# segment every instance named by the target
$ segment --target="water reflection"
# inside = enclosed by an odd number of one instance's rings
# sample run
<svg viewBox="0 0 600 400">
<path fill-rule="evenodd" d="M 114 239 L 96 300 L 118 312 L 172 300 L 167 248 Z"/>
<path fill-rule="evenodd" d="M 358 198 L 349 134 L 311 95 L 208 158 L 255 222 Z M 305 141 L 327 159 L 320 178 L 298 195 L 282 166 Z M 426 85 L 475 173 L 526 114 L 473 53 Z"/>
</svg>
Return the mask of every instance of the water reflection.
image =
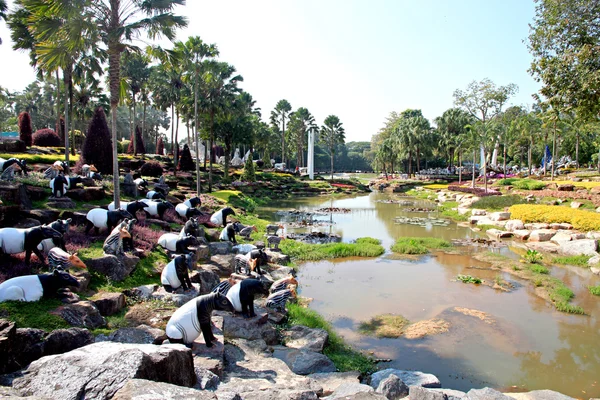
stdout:
<svg viewBox="0 0 600 400">
<path fill-rule="evenodd" d="M 376 357 L 394 359 L 382 367 L 423 370 L 437 375 L 445 387 L 467 390 L 472 387 L 490 386 L 507 390 L 554 389 L 574 397 L 600 397 L 600 347 L 597 343 L 600 330 L 600 299 L 588 293 L 587 286 L 598 284 L 599 279 L 586 269 L 550 267 L 551 275 L 561 279 L 575 292 L 575 303 L 583 307 L 589 315 L 577 316 L 560 313 L 535 294 L 535 288 L 528 282 L 521 282 L 510 294 L 482 285 L 463 284 L 454 280 L 457 274 L 468 274 L 493 281 L 499 273 L 485 269 L 486 265 L 465 254 L 436 253 L 411 260 L 389 253 L 377 259 L 351 259 L 304 263 L 299 273 L 302 295 L 315 299 L 310 306 L 330 319 L 337 331 L 358 348 L 373 352 Z M 261 216 L 275 220 L 274 212 L 282 208 L 313 209 L 324 207 L 350 208 L 352 213 L 327 215 L 333 224 L 318 230 L 340 234 L 345 242 L 364 236 L 379 238 L 387 249 L 396 238 L 403 236 L 432 236 L 448 239 L 477 237 L 471 230 L 452 224 L 447 227 L 433 226 L 429 228 L 393 223 L 396 216 L 427 216 L 429 213 L 409 213 L 402 211 L 406 206 L 380 202 L 391 197 L 376 193 L 366 196 L 329 200 L 313 198 L 278 203 L 278 208 L 260 209 Z M 358 323 L 382 313 L 401 314 L 414 322 L 435 317 L 443 318 L 452 324 L 448 333 L 416 340 L 370 338 L 357 333 Z M 454 307 L 464 307 L 482 311 L 492 316 L 493 324 L 456 312 Z M 432 207 L 431 203 L 418 202 L 412 207 Z M 519 258 L 508 249 L 501 249 L 502 254 Z M 502 273 L 502 279 L 517 281 L 514 277 Z"/>
</svg>

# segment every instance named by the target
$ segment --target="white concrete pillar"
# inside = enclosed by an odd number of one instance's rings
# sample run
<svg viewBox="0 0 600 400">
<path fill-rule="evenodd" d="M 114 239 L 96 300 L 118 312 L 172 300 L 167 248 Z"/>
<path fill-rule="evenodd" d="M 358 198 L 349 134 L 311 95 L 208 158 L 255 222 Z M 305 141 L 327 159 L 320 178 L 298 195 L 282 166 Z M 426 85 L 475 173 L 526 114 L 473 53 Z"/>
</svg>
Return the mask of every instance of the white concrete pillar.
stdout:
<svg viewBox="0 0 600 400">
<path fill-rule="evenodd" d="M 307 164 L 309 177 L 312 181 L 314 178 L 314 133 L 309 131 L 308 136 L 308 143 L 307 160 Z"/>
</svg>

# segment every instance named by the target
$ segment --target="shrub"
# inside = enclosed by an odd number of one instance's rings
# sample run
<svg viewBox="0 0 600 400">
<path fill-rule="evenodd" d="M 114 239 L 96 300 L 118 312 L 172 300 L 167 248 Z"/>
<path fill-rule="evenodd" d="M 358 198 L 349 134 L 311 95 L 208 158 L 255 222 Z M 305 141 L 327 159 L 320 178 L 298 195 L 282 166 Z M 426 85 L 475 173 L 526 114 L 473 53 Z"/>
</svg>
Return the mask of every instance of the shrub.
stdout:
<svg viewBox="0 0 600 400">
<path fill-rule="evenodd" d="M 32 144 L 32 131 L 31 120 L 30 116 L 28 112 L 21 112 L 18 117 L 18 124 L 19 128 L 20 138 L 25 144 L 26 146 L 30 147 Z"/>
<path fill-rule="evenodd" d="M 546 184 L 543 182 L 535 180 L 529 179 L 519 179 L 519 180 L 514 181 L 513 186 L 519 189 L 526 190 L 541 190 L 545 188 Z"/>
<path fill-rule="evenodd" d="M 528 249 L 526 254 L 523 256 L 523 260 L 528 263 L 535 264 L 540 262 L 543 258 L 542 254 L 535 250 Z"/>
<path fill-rule="evenodd" d="M 525 223 L 533 223 L 537 222 L 544 223 L 571 223 L 575 229 L 585 231 L 600 230 L 600 214 L 588 211 L 557 206 L 543 205 L 524 205 L 515 205 L 510 207 L 511 218 L 521 220 Z"/>
<path fill-rule="evenodd" d="M 242 180 L 249 182 L 254 182 L 256 179 L 254 165 L 253 161 L 251 156 L 247 158 L 244 168 L 244 171 L 242 176 Z"/>
<path fill-rule="evenodd" d="M 517 182 L 518 178 L 505 178 L 497 181 L 498 186 L 499 185 L 506 186 L 513 185 L 516 180 Z"/>
<path fill-rule="evenodd" d="M 137 148 L 135 149 L 136 151 L 135 155 L 140 154 L 144 154 L 146 153 L 143 141 L 142 134 L 141 130 L 139 126 L 136 126 L 135 132 L 136 142 Z M 127 153 L 130 154 L 134 154 L 134 148 L 133 139 L 131 136 L 127 149 Z"/>
<path fill-rule="evenodd" d="M 140 174 L 144 176 L 159 177 L 163 174 L 163 169 L 159 162 L 155 161 L 150 161 L 143 164 L 140 169 Z"/>
<path fill-rule="evenodd" d="M 264 163 L 263 168 L 265 169 L 269 169 L 273 167 L 271 163 L 270 157 L 267 157 L 264 161 Z"/>
<path fill-rule="evenodd" d="M 449 185 L 447 190 L 453 191 L 457 191 L 476 195 L 480 197 L 491 196 L 498 196 L 502 194 L 498 191 L 490 189 L 486 192 L 484 188 L 477 187 L 473 188 L 467 186 Z"/>
<path fill-rule="evenodd" d="M 113 174 L 113 160 L 111 134 L 107 122 L 103 107 L 98 107 L 95 111 L 89 125 L 85 141 L 83 145 L 81 156 L 81 164 L 93 164 L 101 174 Z"/>
<path fill-rule="evenodd" d="M 541 265 L 537 264 L 533 264 L 529 266 L 529 269 L 533 272 L 539 274 L 547 275 L 549 274 L 549 270 L 545 267 Z"/>
<path fill-rule="evenodd" d="M 470 275 L 462 275 L 458 274 L 456 278 L 460 281 L 464 283 L 468 283 L 481 284 L 482 282 L 482 280 L 480 278 L 474 277 Z"/>
<path fill-rule="evenodd" d="M 180 157 L 177 169 L 183 171 L 194 171 L 195 169 L 195 164 L 192 158 L 190 150 L 188 145 L 186 144 L 185 144 L 180 154 Z"/>
<path fill-rule="evenodd" d="M 517 195 L 504 195 L 502 196 L 490 196 L 482 198 L 477 201 L 473 203 L 472 208 L 485 209 L 496 209 L 500 210 L 513 205 L 526 203 L 525 199 Z"/>
<path fill-rule="evenodd" d="M 442 239 L 427 237 L 401 237 L 392 245 L 391 250 L 396 253 L 403 254 L 424 254 L 428 253 L 430 249 L 439 249 L 452 247 L 451 243 Z"/>
<path fill-rule="evenodd" d="M 160 155 L 164 155 L 164 145 L 163 138 L 161 137 L 159 137 L 157 142 L 156 149 L 156 154 Z"/>
<path fill-rule="evenodd" d="M 117 152 L 120 154 L 124 154 L 128 152 L 129 146 L 131 142 L 132 141 L 124 139 L 120 141 L 117 141 Z"/>
<path fill-rule="evenodd" d="M 37 131 L 33 134 L 32 140 L 32 144 L 37 146 L 46 147 L 57 147 L 61 145 L 61 141 L 58 135 L 52 129 L 44 128 L 46 129 L 41 129 Z"/>
<path fill-rule="evenodd" d="M 262 160 L 257 160 L 256 165 L 259 168 L 263 168 L 265 164 L 266 163 Z"/>
<path fill-rule="evenodd" d="M 590 293 L 596 296 L 600 296 L 600 285 L 595 285 L 597 286 L 589 286 L 588 288 Z"/>
</svg>

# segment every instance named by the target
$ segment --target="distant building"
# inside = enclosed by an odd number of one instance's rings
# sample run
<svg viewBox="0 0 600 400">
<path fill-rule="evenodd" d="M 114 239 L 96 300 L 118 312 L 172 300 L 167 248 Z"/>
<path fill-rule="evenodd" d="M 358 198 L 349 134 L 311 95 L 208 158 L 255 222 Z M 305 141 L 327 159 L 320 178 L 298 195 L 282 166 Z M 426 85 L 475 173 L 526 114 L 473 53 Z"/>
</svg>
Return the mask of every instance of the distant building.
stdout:
<svg viewBox="0 0 600 400">
<path fill-rule="evenodd" d="M 19 136 L 18 132 L 0 132 L 0 138 L 4 139 L 5 138 L 19 138 Z"/>
</svg>

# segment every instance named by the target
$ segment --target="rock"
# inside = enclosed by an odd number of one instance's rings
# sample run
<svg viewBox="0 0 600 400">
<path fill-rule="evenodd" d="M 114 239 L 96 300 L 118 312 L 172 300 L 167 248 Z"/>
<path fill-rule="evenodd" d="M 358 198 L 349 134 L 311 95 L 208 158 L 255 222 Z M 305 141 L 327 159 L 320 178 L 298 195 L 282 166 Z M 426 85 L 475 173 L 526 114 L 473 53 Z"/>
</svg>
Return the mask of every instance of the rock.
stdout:
<svg viewBox="0 0 600 400">
<path fill-rule="evenodd" d="M 524 225 L 522 221 L 517 219 L 513 220 L 508 220 L 505 226 L 505 229 L 510 232 L 514 232 L 516 230 L 522 230 L 524 229 Z"/>
<path fill-rule="evenodd" d="M 41 223 L 39 220 L 31 218 L 25 218 L 20 220 L 12 227 L 22 229 L 29 228 L 41 225 Z"/>
<path fill-rule="evenodd" d="M 600 275 L 600 268 L 596 267 L 590 267 L 590 270 L 593 274 Z"/>
<path fill-rule="evenodd" d="M 481 220 L 488 220 L 486 216 L 470 216 L 468 220 L 470 224 L 476 224 Z"/>
<path fill-rule="evenodd" d="M 315 352 L 322 352 L 328 340 L 328 332 L 322 329 L 315 329 L 300 325 L 296 325 L 286 330 L 282 331 L 282 336 L 285 340 L 286 347 L 304 350 L 309 350 Z"/>
<path fill-rule="evenodd" d="M 100 315 L 99 311 L 93 303 L 89 301 L 82 301 L 77 303 L 61 306 L 51 312 L 51 313 L 59 316 L 72 326 L 83 327 L 90 329 L 95 329 L 101 327 L 106 326 L 106 320 Z"/>
<path fill-rule="evenodd" d="M 172 302 L 178 306 L 182 306 L 183 305 L 194 298 L 200 296 L 200 285 L 196 283 L 192 283 L 192 288 L 184 292 L 180 287 L 176 292 L 170 293 L 165 290 L 162 286 L 157 289 L 150 297 L 156 300 L 168 301 Z"/>
<path fill-rule="evenodd" d="M 553 253 L 558 253 L 559 246 L 553 243 L 549 242 L 527 242 L 526 245 L 527 248 L 541 252 Z"/>
<path fill-rule="evenodd" d="M 493 389 L 487 387 L 480 389 L 471 389 L 466 395 L 463 399 L 470 400 L 512 400 L 512 398 L 501 393 Z"/>
<path fill-rule="evenodd" d="M 388 400 L 397 400 L 406 396 L 409 394 L 409 388 L 397 376 L 392 374 L 385 379 L 381 381 L 375 392 L 383 394 Z"/>
<path fill-rule="evenodd" d="M 561 243 L 558 250 L 559 254 L 568 256 L 585 255 L 589 255 L 591 256 L 596 255 L 596 251 L 598 246 L 596 240 L 592 239 L 584 239 L 578 240 L 568 241 Z"/>
<path fill-rule="evenodd" d="M 574 201 L 570 203 L 570 207 L 574 209 L 577 209 L 581 207 L 582 205 L 582 203 Z"/>
<path fill-rule="evenodd" d="M 529 223 L 525 224 L 525 229 L 532 230 L 545 229 L 549 229 L 550 225 L 546 223 Z"/>
<path fill-rule="evenodd" d="M 113 400 L 178 400 L 182 399 L 189 400 L 202 400 L 217 399 L 217 396 L 212 392 L 196 390 L 162 382 L 155 382 L 150 380 L 140 379 L 130 379 L 124 386 L 115 393 Z"/>
<path fill-rule="evenodd" d="M 164 330 L 151 327 L 143 324 L 133 328 L 121 328 L 113 332 L 108 336 L 99 337 L 102 335 L 100 335 L 96 338 L 96 342 L 105 341 L 133 344 L 135 343 L 140 344 L 152 344 L 155 339 L 165 334 Z"/>
<path fill-rule="evenodd" d="M 224 333 L 225 338 L 238 338 L 252 340 L 262 339 L 268 344 L 272 345 L 278 343 L 278 337 L 276 329 L 271 324 L 267 322 L 268 317 L 267 314 L 259 314 L 255 317 L 246 319 L 235 317 L 228 313 L 216 311 L 212 315 L 218 315 L 223 317 Z"/>
<path fill-rule="evenodd" d="M 113 293 L 105 292 L 99 294 L 93 301 L 102 316 L 109 316 L 115 314 L 120 311 L 126 306 L 125 297 L 122 293 Z"/>
<path fill-rule="evenodd" d="M 200 284 L 200 295 L 210 293 L 212 289 L 220 283 L 220 279 L 218 274 L 211 269 L 206 269 L 202 268 L 191 273 L 190 278 L 191 281 Z"/>
<path fill-rule="evenodd" d="M 374 389 L 368 385 L 357 383 L 342 383 L 331 395 L 326 397 L 327 400 L 342 399 L 354 399 L 356 394 L 363 393 L 374 393 Z"/>
<path fill-rule="evenodd" d="M 282 264 L 286 264 L 290 262 L 290 258 L 289 256 L 276 251 L 272 251 L 266 248 L 265 253 L 266 253 L 268 258 L 268 262 L 281 265 Z"/>
<path fill-rule="evenodd" d="M 130 275 L 135 268 L 140 259 L 138 257 L 125 254 L 124 256 L 119 257 L 112 255 L 107 255 L 97 258 L 88 260 L 87 263 L 88 269 L 98 272 L 110 278 L 111 280 L 120 282 Z"/>
<path fill-rule="evenodd" d="M 146 218 L 146 224 L 149 225 L 156 225 L 162 229 L 168 232 L 172 230 L 169 222 L 156 219 L 148 218 Z"/>
<path fill-rule="evenodd" d="M 45 333 L 43 330 L 30 328 L 22 328 L 16 329 L 15 324 L 6 320 L 0 320 L 0 358 L 2 361 L 0 364 L 0 373 L 6 373 L 13 372 L 23 368 L 33 361 L 43 356 L 44 346 L 43 340 Z"/>
<path fill-rule="evenodd" d="M 571 241 L 572 239 L 571 235 L 570 233 L 562 232 L 557 232 L 550 240 L 551 242 L 559 245 L 565 242 Z"/>
<path fill-rule="evenodd" d="M 211 252 L 210 251 L 210 247 L 207 245 L 200 245 L 196 247 L 197 262 L 198 261 L 205 261 L 210 259 Z M 200 238 L 203 239 L 203 237 Z"/>
<path fill-rule="evenodd" d="M 38 220 L 43 224 L 48 224 L 55 221 L 59 217 L 60 213 L 55 210 L 39 210 L 31 210 L 26 212 L 29 217 Z M 67 218 L 69 217 L 64 217 Z"/>
<path fill-rule="evenodd" d="M 509 238 L 513 236 L 512 232 L 497 230 L 499 229 L 488 229 L 486 232 L 487 235 L 494 238 Z"/>
<path fill-rule="evenodd" d="M 319 373 L 310 374 L 307 376 L 315 381 L 315 382 L 323 387 L 323 395 L 326 396 L 331 394 L 341 385 L 345 383 L 360 383 L 359 378 L 361 374 L 357 371 L 351 371 L 349 372 L 341 372 Z"/>
<path fill-rule="evenodd" d="M 166 345 L 160 346 L 103 342 L 89 345 L 64 354 L 44 357 L 30 364 L 22 376 L 13 380 L 13 387 L 24 395 L 45 396 L 67 400 L 77 400 L 82 398 L 109 399 L 132 378 L 145 379 L 190 387 L 193 385 L 195 378 L 190 350 L 182 345 Z"/>
<path fill-rule="evenodd" d="M 448 400 L 448 397 L 443 393 L 429 390 L 425 388 L 418 386 L 409 386 L 409 396 L 410 400 Z"/>
<path fill-rule="evenodd" d="M 550 223 L 550 228 L 556 230 L 569 230 L 573 229 L 573 226 L 569 223 L 552 223 L 551 225 Z"/>
<path fill-rule="evenodd" d="M 439 393 L 446 395 L 448 400 L 460 400 L 464 398 L 466 394 L 467 393 L 458 390 L 448 389 L 425 389 L 430 392 Z"/>
<path fill-rule="evenodd" d="M 224 276 L 228 276 L 234 272 L 234 264 L 233 266 L 234 259 L 234 255 L 230 254 L 225 255 L 213 255 L 211 258 L 211 264 L 217 267 L 220 275 Z"/>
<path fill-rule="evenodd" d="M 228 241 L 227 242 L 221 241 L 219 242 L 210 242 L 209 245 L 210 253 L 213 255 L 227 255 L 232 253 L 232 243 Z"/>
<path fill-rule="evenodd" d="M 218 376 L 209 370 L 200 368 L 195 368 L 196 379 L 196 383 L 195 388 L 202 390 L 216 390 L 220 382 L 220 380 Z"/>
<path fill-rule="evenodd" d="M 25 185 L 21 184 L 18 187 L 18 204 L 20 204 L 21 208 L 25 210 L 31 210 L 33 207 L 31 199 L 27 191 L 27 189 Z M 49 203 L 46 204 L 49 206 Z"/>
<path fill-rule="evenodd" d="M 274 353 L 274 357 L 278 358 L 284 361 L 293 372 L 300 375 L 306 375 L 316 373 L 335 372 L 336 368 L 332 361 L 326 356 L 320 353 L 307 350 L 288 349 L 284 347 L 277 347 Z"/>
<path fill-rule="evenodd" d="M 26 146 L 25 142 L 19 139 L 11 139 L 9 140 L 4 140 L 0 141 L 0 148 L 2 152 L 17 153 L 22 153 L 26 151 Z"/>
<path fill-rule="evenodd" d="M 575 186 L 572 184 L 560 184 L 562 185 L 558 185 L 557 188 L 558 191 L 574 191 Z"/>
<path fill-rule="evenodd" d="M 596 253 L 588 260 L 587 265 L 591 267 L 592 266 L 596 266 L 599 262 L 600 264 L 600 254 Z"/>
<path fill-rule="evenodd" d="M 471 211 L 471 215 L 474 216 L 485 216 L 487 214 L 486 210 L 482 209 L 472 209 Z"/>
<path fill-rule="evenodd" d="M 50 197 L 46 204 L 47 206 L 51 208 L 62 209 L 72 209 L 76 208 L 76 206 L 75 202 L 68 197 L 62 197 L 58 198 Z"/>
<path fill-rule="evenodd" d="M 101 187 L 85 187 L 87 188 L 74 189 L 68 190 L 65 195 L 74 200 L 88 202 L 92 201 L 96 201 L 105 199 L 106 195 L 105 190 Z"/>
<path fill-rule="evenodd" d="M 434 375 L 425 373 L 418 371 L 409 371 L 394 369 L 390 368 L 376 372 L 371 375 L 371 385 L 374 389 L 378 387 L 380 382 L 392 374 L 396 375 L 399 378 L 408 386 L 421 386 L 425 388 L 440 388 L 441 384 L 438 378 Z"/>
<path fill-rule="evenodd" d="M 487 217 L 493 221 L 502 221 L 509 220 L 511 215 L 510 212 L 494 212 L 489 215 Z"/>
<path fill-rule="evenodd" d="M 147 300 L 151 299 L 153 292 L 158 289 L 158 285 L 154 284 L 150 284 L 148 285 L 144 285 L 133 288 L 129 290 L 124 291 L 124 294 L 129 297 L 142 300 Z"/>
<path fill-rule="evenodd" d="M 90 283 L 91 281 L 91 275 L 88 271 L 84 270 L 74 270 L 70 272 L 73 277 L 78 281 L 79 285 L 78 287 L 74 288 L 72 288 L 72 290 L 78 293 L 82 293 L 87 291 Z"/>
<path fill-rule="evenodd" d="M 506 393 L 506 395 L 514 399 L 521 400 L 574 400 L 573 398 L 557 392 L 550 390 L 536 390 L 528 392 L 520 393 Z"/>
<path fill-rule="evenodd" d="M 46 336 L 44 343 L 44 355 L 46 356 L 65 353 L 90 344 L 94 343 L 94 335 L 87 329 L 72 327 L 74 328 L 62 329 L 58 329 L 53 331 Z"/>
<path fill-rule="evenodd" d="M 537 229 L 532 231 L 529 237 L 529 241 L 532 242 L 543 242 L 548 241 L 554 236 L 556 232 L 554 230 L 550 229 Z"/>
<path fill-rule="evenodd" d="M 286 277 L 290 275 L 294 269 L 290 267 L 281 266 L 277 266 L 279 267 L 274 269 L 270 272 L 271 277 L 275 280 L 278 280 Z"/>
<path fill-rule="evenodd" d="M 516 230 L 512 232 L 514 237 L 521 240 L 527 240 L 529 237 L 531 232 L 528 230 L 522 229 L 524 230 Z"/>
</svg>

